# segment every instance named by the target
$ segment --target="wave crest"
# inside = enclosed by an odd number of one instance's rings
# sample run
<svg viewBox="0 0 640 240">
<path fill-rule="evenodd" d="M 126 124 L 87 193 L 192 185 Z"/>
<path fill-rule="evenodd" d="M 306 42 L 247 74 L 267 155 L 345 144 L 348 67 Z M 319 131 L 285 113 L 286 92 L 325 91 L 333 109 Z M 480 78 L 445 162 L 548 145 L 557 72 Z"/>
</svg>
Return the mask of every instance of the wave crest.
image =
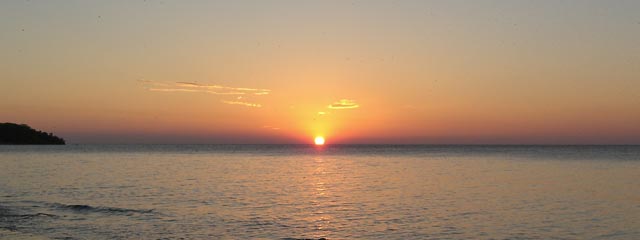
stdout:
<svg viewBox="0 0 640 240">
<path fill-rule="evenodd" d="M 96 207 L 88 205 L 66 204 L 57 203 L 53 203 L 51 206 L 58 209 L 69 210 L 77 212 L 95 212 L 99 213 L 118 214 L 133 214 L 131 213 L 145 214 L 154 213 L 154 209 L 132 209 L 112 207 L 108 207 L 100 206 Z"/>
</svg>

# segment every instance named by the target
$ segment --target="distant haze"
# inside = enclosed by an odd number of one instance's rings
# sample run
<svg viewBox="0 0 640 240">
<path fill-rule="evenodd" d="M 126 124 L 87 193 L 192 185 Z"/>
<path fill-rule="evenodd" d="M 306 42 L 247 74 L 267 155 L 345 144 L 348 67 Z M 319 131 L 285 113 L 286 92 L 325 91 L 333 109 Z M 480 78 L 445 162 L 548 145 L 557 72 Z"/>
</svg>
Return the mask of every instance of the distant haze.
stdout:
<svg viewBox="0 0 640 240">
<path fill-rule="evenodd" d="M 0 6 L 0 122 L 24 123 L 64 138 L 70 143 L 312 143 L 314 135 L 325 136 L 328 144 L 336 143 L 585 144 L 640 144 L 640 1 L 348 1 L 263 1 L 19 1 L 5 0 Z"/>
</svg>

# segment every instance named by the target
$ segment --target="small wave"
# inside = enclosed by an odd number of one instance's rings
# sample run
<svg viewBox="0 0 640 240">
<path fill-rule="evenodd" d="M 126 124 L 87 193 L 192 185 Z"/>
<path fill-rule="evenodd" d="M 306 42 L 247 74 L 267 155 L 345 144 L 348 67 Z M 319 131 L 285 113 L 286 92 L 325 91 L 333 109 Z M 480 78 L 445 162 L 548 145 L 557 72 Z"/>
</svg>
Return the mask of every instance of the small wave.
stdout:
<svg viewBox="0 0 640 240">
<path fill-rule="evenodd" d="M 23 218 L 21 219 L 29 218 L 42 217 L 46 217 L 57 218 L 58 216 L 53 214 L 41 213 L 37 213 L 35 214 L 0 214 L 0 217 L 7 218 Z"/>
<path fill-rule="evenodd" d="M 312 238 L 283 238 L 280 240 L 329 240 L 325 238 L 316 238 L 318 239 Z"/>
<path fill-rule="evenodd" d="M 40 213 L 40 212 L 33 214 L 22 214 L 20 213 L 24 211 L 18 211 L 18 209 L 8 207 L 0 205 L 0 219 L 23 219 L 39 217 L 48 217 L 55 218 L 59 216 L 57 216 L 52 214 L 44 213 Z"/>
<path fill-rule="evenodd" d="M 86 205 L 79 205 L 71 204 L 71 205 L 56 203 L 50 205 L 55 208 L 60 209 L 69 210 L 79 212 L 96 212 L 100 213 L 119 214 L 129 214 L 133 213 L 144 214 L 154 213 L 154 209 L 131 209 L 123 208 L 109 207 L 105 207 L 101 206 L 97 207 Z"/>
<path fill-rule="evenodd" d="M 48 240 L 51 239 L 44 236 L 21 232 L 15 227 L 0 227 L 0 239 L 19 239 L 40 240 Z"/>
</svg>

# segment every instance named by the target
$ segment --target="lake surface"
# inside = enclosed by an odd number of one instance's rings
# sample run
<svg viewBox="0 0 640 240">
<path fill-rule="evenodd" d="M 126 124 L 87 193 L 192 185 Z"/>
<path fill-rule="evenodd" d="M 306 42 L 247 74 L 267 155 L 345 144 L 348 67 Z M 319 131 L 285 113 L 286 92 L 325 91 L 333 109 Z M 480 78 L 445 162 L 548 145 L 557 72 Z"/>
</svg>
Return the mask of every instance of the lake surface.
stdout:
<svg viewBox="0 0 640 240">
<path fill-rule="evenodd" d="M 0 238 L 89 239 L 300 239 L 308 238 L 347 239 L 640 239 L 640 146 L 326 146 L 321 148 L 299 145 L 137 145 L 121 146 L 69 145 L 65 146 L 0 146 Z"/>
</svg>

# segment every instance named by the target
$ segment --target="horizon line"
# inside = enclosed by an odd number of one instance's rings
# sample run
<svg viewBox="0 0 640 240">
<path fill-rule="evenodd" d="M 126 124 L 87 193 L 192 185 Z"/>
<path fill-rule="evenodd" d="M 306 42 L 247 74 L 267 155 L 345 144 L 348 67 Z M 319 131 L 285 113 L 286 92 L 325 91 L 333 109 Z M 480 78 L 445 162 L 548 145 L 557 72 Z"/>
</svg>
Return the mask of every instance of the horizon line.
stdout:
<svg viewBox="0 0 640 240">
<path fill-rule="evenodd" d="M 579 143 L 561 144 L 533 143 L 437 143 L 433 144 L 427 143 L 328 143 L 324 145 L 324 147 L 331 146 L 542 146 L 540 147 L 549 146 L 551 147 L 556 146 L 640 146 L 640 144 L 583 144 Z M 219 145 L 223 146 L 226 145 L 262 145 L 269 146 L 284 145 L 307 146 L 317 146 L 312 143 L 67 143 L 66 145 L 108 145 L 112 146 L 125 145 L 156 145 L 160 146 L 165 145 Z M 26 144 L 22 145 L 17 144 L 15 145 L 7 144 L 6 146 L 34 146 Z M 40 146 L 48 146 L 46 145 L 37 145 Z M 60 146 L 65 146 L 63 145 L 57 145 Z"/>
</svg>

